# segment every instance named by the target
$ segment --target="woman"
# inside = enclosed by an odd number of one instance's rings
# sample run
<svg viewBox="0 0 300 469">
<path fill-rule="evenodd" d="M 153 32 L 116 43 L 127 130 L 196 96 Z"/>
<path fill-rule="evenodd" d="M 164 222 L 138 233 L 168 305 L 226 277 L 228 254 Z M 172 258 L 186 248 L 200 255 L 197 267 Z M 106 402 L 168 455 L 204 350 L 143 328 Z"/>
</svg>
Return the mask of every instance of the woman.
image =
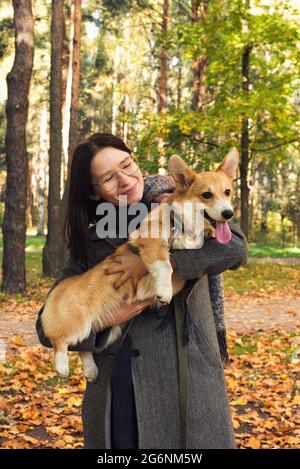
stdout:
<svg viewBox="0 0 300 469">
<path fill-rule="evenodd" d="M 99 377 L 95 383 L 88 383 L 85 391 L 82 411 L 85 448 L 147 448 L 152 449 L 189 448 L 234 448 L 234 439 L 219 346 L 210 293 L 218 283 L 208 283 L 210 279 L 228 269 L 236 269 L 246 260 L 247 242 L 243 233 L 231 222 L 232 240 L 227 244 L 220 244 L 214 239 L 207 240 L 202 248 L 197 250 L 173 250 L 173 265 L 188 282 L 183 292 L 185 321 L 185 339 L 188 361 L 188 393 L 186 423 L 186 440 L 181 443 L 178 379 L 178 364 L 173 303 L 158 310 L 149 308 L 147 302 L 140 302 L 130 306 L 123 302 L 115 312 L 114 320 L 102 331 L 96 334 L 92 333 L 85 341 L 68 349 L 94 352 L 94 358 L 99 369 Z M 71 170 L 69 202 L 66 224 L 70 257 L 60 276 L 52 288 L 65 278 L 84 272 L 112 254 L 117 246 L 126 241 L 126 236 L 98 238 L 95 225 L 99 219 L 95 209 L 102 201 L 111 202 L 118 212 L 122 196 L 127 195 L 127 208 L 138 202 L 145 202 L 149 211 L 151 202 L 160 201 L 174 190 L 169 177 L 154 176 L 144 177 L 124 142 L 111 134 L 97 132 L 75 149 Z M 147 273 L 140 257 L 132 253 L 124 258 L 117 258 L 116 266 L 107 274 L 117 271 L 123 272 L 116 287 L 133 274 L 139 277 Z M 124 336 L 118 341 L 103 350 L 111 327 L 130 319 Z M 37 322 L 37 331 L 42 345 L 51 346 L 43 332 L 40 319 L 42 307 Z"/>
</svg>

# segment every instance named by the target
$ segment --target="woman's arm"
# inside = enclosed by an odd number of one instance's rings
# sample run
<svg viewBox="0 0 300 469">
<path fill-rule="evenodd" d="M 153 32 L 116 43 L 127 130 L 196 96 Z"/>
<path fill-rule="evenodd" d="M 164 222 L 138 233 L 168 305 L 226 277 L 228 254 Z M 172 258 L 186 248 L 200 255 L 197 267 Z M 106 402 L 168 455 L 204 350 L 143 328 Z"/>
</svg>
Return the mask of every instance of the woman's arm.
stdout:
<svg viewBox="0 0 300 469">
<path fill-rule="evenodd" d="M 68 350 L 73 351 L 86 351 L 96 353 L 101 352 L 106 346 L 112 327 L 128 321 L 132 319 L 140 313 L 154 301 L 150 299 L 142 301 L 138 301 L 128 305 L 125 301 L 121 301 L 114 313 L 113 321 L 110 321 L 110 325 L 97 333 L 92 331 L 89 336 L 85 340 L 74 345 L 69 345 Z M 59 277 L 49 291 L 48 296 L 51 291 L 54 288 L 63 280 L 70 277 L 84 273 L 87 269 L 71 258 L 69 258 Z M 51 343 L 45 334 L 42 325 L 41 316 L 45 306 L 44 304 L 38 313 L 38 318 L 36 322 L 36 330 L 41 344 L 47 347 L 52 347 Z"/>
<path fill-rule="evenodd" d="M 112 327 L 108 327 L 97 333 L 91 332 L 88 338 L 81 342 L 73 346 L 69 346 L 68 349 L 71 351 L 87 351 L 97 353 L 102 350 L 109 336 Z M 48 293 L 48 294 L 63 280 L 70 277 L 84 273 L 87 269 L 83 265 L 76 261 L 71 257 L 69 257 L 60 275 L 51 288 Z M 36 323 L 36 329 L 37 333 L 40 343 L 46 347 L 52 347 L 51 343 L 45 334 L 42 325 L 41 316 L 45 305 L 44 304 L 38 313 L 38 317 Z"/>
<path fill-rule="evenodd" d="M 247 261 L 247 254 L 248 244 L 245 236 L 241 229 L 231 222 L 229 224 L 232 234 L 232 240 L 226 244 L 221 244 L 214 238 L 205 240 L 203 246 L 199 249 L 170 250 L 175 260 L 175 264 L 179 274 L 184 280 L 198 278 L 205 274 L 212 275 L 216 275 L 228 270 L 234 270 L 238 268 Z"/>
<path fill-rule="evenodd" d="M 226 244 L 221 244 L 213 238 L 204 241 L 203 246 L 199 249 L 170 250 L 171 254 L 170 260 L 173 267 L 177 269 L 180 276 L 185 280 L 200 278 L 202 276 L 206 274 L 211 275 L 217 275 L 229 269 L 234 270 L 247 261 L 247 241 L 243 232 L 235 224 L 228 222 L 232 233 L 232 238 L 230 242 Z M 122 274 L 114 284 L 114 288 L 119 288 L 122 284 L 130 278 L 138 279 L 149 272 L 147 268 L 139 255 L 130 252 L 125 255 L 121 255 L 115 256 L 115 264 L 108 269 L 107 273 L 112 274 L 118 272 Z"/>
</svg>

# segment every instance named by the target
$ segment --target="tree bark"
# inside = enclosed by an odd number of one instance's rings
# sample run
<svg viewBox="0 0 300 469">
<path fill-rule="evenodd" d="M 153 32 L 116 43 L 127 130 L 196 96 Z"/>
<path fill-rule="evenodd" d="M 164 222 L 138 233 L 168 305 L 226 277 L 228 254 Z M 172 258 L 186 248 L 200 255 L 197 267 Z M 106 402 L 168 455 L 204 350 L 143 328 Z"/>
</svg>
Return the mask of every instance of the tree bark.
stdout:
<svg viewBox="0 0 300 469">
<path fill-rule="evenodd" d="M 208 62 L 208 57 L 203 54 L 201 54 L 194 59 L 193 64 L 193 89 L 192 110 L 198 111 L 202 109 L 205 103 L 206 88 L 205 84 L 206 80 L 206 74 Z M 192 0 L 192 13 L 191 18 L 193 23 L 203 20 L 207 17 L 208 2 L 206 0 L 205 2 L 198 0 Z"/>
<path fill-rule="evenodd" d="M 114 54 L 114 61 L 112 79 L 112 114 L 111 133 L 113 134 L 117 134 L 117 121 L 119 104 L 118 81 L 118 70 L 120 63 L 120 46 L 117 42 Z"/>
<path fill-rule="evenodd" d="M 166 45 L 166 38 L 168 27 L 168 17 L 169 1 L 165 0 L 163 2 L 162 29 L 162 40 L 160 52 L 160 67 L 159 72 L 158 95 L 158 112 L 162 114 L 167 114 L 167 69 L 168 65 L 167 63 L 168 55 Z M 166 174 L 166 164 L 167 160 L 165 154 L 165 142 L 162 136 L 158 137 L 158 141 L 159 161 L 159 168 L 158 170 L 159 174 Z"/>
<path fill-rule="evenodd" d="M 177 99 L 176 106 L 177 110 L 180 110 L 181 106 L 182 96 L 182 63 L 180 58 L 179 61 L 178 66 L 177 85 Z"/>
<path fill-rule="evenodd" d="M 37 221 L 37 236 L 41 236 L 44 235 L 45 219 L 46 196 L 47 178 L 48 143 L 48 126 L 47 115 L 48 115 L 46 107 L 41 108 L 40 120 L 39 153 L 38 153 L 36 173 L 37 181 L 37 204 L 38 208 Z"/>
<path fill-rule="evenodd" d="M 74 30 L 72 50 L 72 77 L 71 100 L 70 121 L 69 140 L 68 155 L 69 153 L 68 166 L 68 173 L 69 175 L 73 153 L 76 146 L 78 142 L 78 115 L 79 101 L 80 79 L 80 55 L 81 33 L 81 0 L 74 0 L 74 13 L 73 18 Z"/>
<path fill-rule="evenodd" d="M 241 151 L 240 174 L 241 205 L 241 227 L 245 235 L 248 236 L 249 232 L 248 220 L 249 216 L 248 212 L 249 194 L 248 178 L 249 156 L 249 120 L 246 115 L 242 115 L 241 134 Z M 245 94 L 249 93 L 250 75 L 250 57 L 252 46 L 247 46 L 244 50 L 242 58 L 242 89 Z"/>
<path fill-rule="evenodd" d="M 168 12 L 169 4 L 168 0 L 164 0 L 163 5 L 162 33 L 162 43 L 160 55 L 160 71 L 159 88 L 158 111 L 162 113 L 167 113 L 167 50 L 165 43 L 168 26 Z"/>
<path fill-rule="evenodd" d="M 5 143 L 6 151 L 7 172 L 5 209 L 3 223 L 3 259 L 2 263 L 3 273 L 2 289 L 11 293 L 22 292 L 26 290 L 25 253 L 26 229 L 26 200 L 27 192 L 28 160 L 26 142 L 26 130 L 29 102 L 28 98 L 33 65 L 34 49 L 34 25 L 32 11 L 31 0 L 13 0 L 15 35 L 15 56 L 12 69 L 7 76 L 8 96 L 6 108 L 7 124 L 6 139 Z"/>
<path fill-rule="evenodd" d="M 68 83 L 70 83 L 70 90 L 67 90 L 67 94 L 70 94 L 70 100 L 66 101 L 69 107 L 66 111 L 66 117 L 69 117 L 69 121 L 66 125 L 66 129 L 69 129 L 68 138 L 68 158 L 67 171 L 63 196 L 62 201 L 62 220 L 65 220 L 69 190 L 69 177 L 73 154 L 78 141 L 78 113 L 79 103 L 80 81 L 80 55 L 81 33 L 81 0 L 73 0 L 71 16 L 71 27 L 70 56 Z M 63 259 L 66 259 L 67 255 L 67 248 L 63 243 Z"/>
<path fill-rule="evenodd" d="M 62 0 L 52 0 L 51 41 L 51 62 L 50 85 L 50 140 L 49 163 L 48 215 L 48 230 L 46 239 L 46 243 L 43 250 L 43 274 L 48 276 L 57 277 L 60 273 L 62 262 L 62 248 L 63 244 L 62 233 L 61 204 L 60 194 L 61 186 L 61 167 L 62 145 L 62 62 L 63 40 L 63 4 Z"/>
<path fill-rule="evenodd" d="M 72 80 L 70 69 L 71 64 L 70 55 L 70 51 L 71 47 L 69 43 L 69 40 L 67 32 L 67 23 L 71 25 L 70 29 L 72 29 L 72 23 L 70 15 L 70 8 L 64 8 L 63 27 L 63 40 L 62 63 L 62 138 L 63 152 L 62 167 L 61 182 L 63 186 L 67 178 L 68 168 L 68 145 L 69 135 L 70 113 L 71 91 L 69 93 L 69 87 L 71 90 L 71 78 Z"/>
</svg>

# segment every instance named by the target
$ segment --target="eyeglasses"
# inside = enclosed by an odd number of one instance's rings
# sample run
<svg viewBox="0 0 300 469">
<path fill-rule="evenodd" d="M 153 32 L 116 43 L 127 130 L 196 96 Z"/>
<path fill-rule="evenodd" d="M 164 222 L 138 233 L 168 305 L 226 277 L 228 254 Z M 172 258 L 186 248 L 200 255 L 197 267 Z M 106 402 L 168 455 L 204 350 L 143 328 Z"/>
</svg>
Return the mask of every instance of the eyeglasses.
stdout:
<svg viewBox="0 0 300 469">
<path fill-rule="evenodd" d="M 106 191 L 112 191 L 117 187 L 119 182 L 119 178 L 118 173 L 124 174 L 128 176 L 132 176 L 138 171 L 139 167 L 134 161 L 132 157 L 128 157 L 121 163 L 119 171 L 108 173 L 104 176 L 99 178 L 98 183 L 90 185 L 94 186 L 98 186 L 102 187 Z"/>
</svg>

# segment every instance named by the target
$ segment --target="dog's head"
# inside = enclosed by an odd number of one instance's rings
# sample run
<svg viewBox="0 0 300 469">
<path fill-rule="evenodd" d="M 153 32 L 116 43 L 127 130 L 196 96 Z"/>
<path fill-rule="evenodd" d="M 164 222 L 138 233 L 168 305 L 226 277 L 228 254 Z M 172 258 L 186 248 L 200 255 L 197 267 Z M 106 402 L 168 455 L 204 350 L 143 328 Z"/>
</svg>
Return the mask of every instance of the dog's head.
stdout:
<svg viewBox="0 0 300 469">
<path fill-rule="evenodd" d="M 231 202 L 233 187 L 233 179 L 239 163 L 239 155 L 236 148 L 231 148 L 219 166 L 215 171 L 208 171 L 200 173 L 196 173 L 177 155 L 171 156 L 168 162 L 168 169 L 174 180 L 176 188 L 174 195 L 177 201 L 182 202 L 188 200 L 192 200 L 201 204 L 204 209 L 204 215 L 216 229 L 216 239 L 222 243 L 226 243 L 230 241 L 231 237 L 231 232 L 228 225 L 228 220 L 232 218 L 234 214 Z"/>
</svg>

